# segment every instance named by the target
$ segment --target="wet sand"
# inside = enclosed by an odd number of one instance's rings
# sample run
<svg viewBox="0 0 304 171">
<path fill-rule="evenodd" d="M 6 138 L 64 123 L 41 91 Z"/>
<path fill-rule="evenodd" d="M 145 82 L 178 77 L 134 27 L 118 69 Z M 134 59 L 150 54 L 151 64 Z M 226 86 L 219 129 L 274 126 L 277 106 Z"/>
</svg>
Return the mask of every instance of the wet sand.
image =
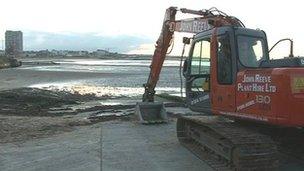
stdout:
<svg viewBox="0 0 304 171">
<path fill-rule="evenodd" d="M 100 78 L 110 78 L 122 76 L 124 74 L 106 73 L 101 73 L 83 72 L 79 72 L 57 71 L 44 71 L 28 70 L 24 70 L 20 68 L 11 68 L 7 69 L 4 69 L 0 70 L 0 90 L 3 90 L 12 89 L 31 86 L 37 84 L 45 84 L 49 83 L 50 84 L 54 83 L 67 82 L 76 82 L 84 80 Z"/>
</svg>

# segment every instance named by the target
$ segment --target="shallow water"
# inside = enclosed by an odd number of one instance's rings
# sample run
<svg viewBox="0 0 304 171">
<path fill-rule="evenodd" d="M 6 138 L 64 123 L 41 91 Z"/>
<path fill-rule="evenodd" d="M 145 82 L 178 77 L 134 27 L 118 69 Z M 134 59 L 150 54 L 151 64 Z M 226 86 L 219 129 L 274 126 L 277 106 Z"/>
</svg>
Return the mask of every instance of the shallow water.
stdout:
<svg viewBox="0 0 304 171">
<path fill-rule="evenodd" d="M 89 73 L 113 74 L 112 76 L 98 77 L 83 79 L 72 80 L 56 82 L 51 82 L 40 84 L 34 84 L 29 87 L 42 88 L 52 90 L 64 90 L 72 92 L 77 92 L 81 94 L 95 94 L 98 96 L 115 96 L 113 97 L 126 96 L 130 97 L 142 95 L 144 91 L 143 84 L 147 81 L 150 69 L 149 67 L 151 60 L 113 60 L 91 59 L 57 59 L 53 61 L 61 65 L 32 66 L 26 66 L 21 69 L 26 70 L 42 71 L 67 72 L 75 72 L 75 74 L 81 72 L 91 74 Z M 167 60 L 164 64 L 160 78 L 156 89 L 157 93 L 166 93 L 178 95 L 180 91 L 179 64 L 180 66 L 179 60 Z"/>
</svg>

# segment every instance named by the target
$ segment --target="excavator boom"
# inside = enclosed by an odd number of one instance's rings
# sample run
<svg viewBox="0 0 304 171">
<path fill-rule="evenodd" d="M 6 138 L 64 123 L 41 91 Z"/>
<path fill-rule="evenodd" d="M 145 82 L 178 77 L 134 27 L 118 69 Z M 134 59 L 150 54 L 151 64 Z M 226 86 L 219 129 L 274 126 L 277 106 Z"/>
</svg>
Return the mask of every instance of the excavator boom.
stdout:
<svg viewBox="0 0 304 171">
<path fill-rule="evenodd" d="M 155 49 L 150 67 L 150 73 L 146 84 L 144 84 L 145 92 L 142 99 L 143 102 L 154 102 L 155 87 L 159 79 L 160 73 L 169 47 L 170 47 L 174 33 L 175 32 L 193 33 L 194 34 L 209 30 L 215 27 L 220 27 L 226 25 L 233 25 L 242 27 L 242 24 L 237 18 L 229 16 L 225 16 L 220 14 L 215 15 L 209 10 L 192 10 L 184 8 L 178 9 L 175 7 L 169 7 L 166 11 L 161 32 L 159 37 L 156 43 Z M 188 14 L 199 15 L 200 17 L 186 19 L 180 20 L 176 20 L 175 18 L 177 11 Z"/>
<path fill-rule="evenodd" d="M 149 77 L 146 84 L 144 84 L 145 92 L 143 95 L 143 102 L 154 102 L 155 87 L 159 78 L 159 77 L 167 51 L 171 43 L 172 38 L 173 34 L 168 23 L 173 22 L 175 21 L 176 9 L 176 8 L 171 7 L 166 10 L 166 13 L 164 19 L 162 28 L 161 33 L 156 43 L 155 49 L 150 67 L 150 72 Z"/>
</svg>

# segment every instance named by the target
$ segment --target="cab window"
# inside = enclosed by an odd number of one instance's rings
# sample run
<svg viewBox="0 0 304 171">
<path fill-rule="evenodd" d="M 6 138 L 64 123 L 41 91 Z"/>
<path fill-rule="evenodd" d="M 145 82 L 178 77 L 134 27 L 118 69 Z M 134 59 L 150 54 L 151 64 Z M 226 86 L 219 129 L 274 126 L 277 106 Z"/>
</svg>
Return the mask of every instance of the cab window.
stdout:
<svg viewBox="0 0 304 171">
<path fill-rule="evenodd" d="M 190 71 L 191 75 L 208 74 L 210 74 L 210 39 L 204 39 L 206 40 L 201 40 L 195 43 L 192 55 L 191 66 Z"/>
<path fill-rule="evenodd" d="M 259 66 L 261 62 L 262 61 L 266 59 L 266 57 L 264 53 L 264 42 L 262 38 L 253 37 L 245 36 L 239 36 L 237 37 L 238 45 L 238 51 L 239 59 L 242 65 L 243 65 L 246 67 L 259 67 Z"/>
<path fill-rule="evenodd" d="M 210 90 L 210 38 L 207 38 L 196 42 L 194 45 L 191 57 L 190 72 L 190 76 L 193 78 L 191 82 L 191 91 L 194 92 L 209 92 Z"/>
<path fill-rule="evenodd" d="M 218 83 L 221 84 L 231 84 L 232 82 L 232 59 L 230 42 L 228 33 L 224 35 L 218 37 L 217 60 L 217 73 Z"/>
</svg>

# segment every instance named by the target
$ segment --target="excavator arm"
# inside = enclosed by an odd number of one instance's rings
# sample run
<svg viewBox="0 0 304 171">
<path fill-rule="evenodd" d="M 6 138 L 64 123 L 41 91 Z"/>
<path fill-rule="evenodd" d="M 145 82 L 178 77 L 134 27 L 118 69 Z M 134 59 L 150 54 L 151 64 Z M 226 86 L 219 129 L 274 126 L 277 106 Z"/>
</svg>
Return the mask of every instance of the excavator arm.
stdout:
<svg viewBox="0 0 304 171">
<path fill-rule="evenodd" d="M 171 7 L 166 10 L 166 11 L 160 36 L 159 37 L 156 43 L 155 49 L 150 67 L 150 72 L 149 77 L 146 84 L 144 84 L 145 92 L 143 96 L 143 102 L 154 102 L 155 87 L 159 78 L 160 73 L 162 68 L 165 57 L 174 33 L 171 29 L 170 31 L 170 25 L 167 23 L 175 22 L 176 8 L 172 7 Z"/>
<path fill-rule="evenodd" d="M 156 43 L 155 49 L 150 67 L 150 72 L 149 77 L 146 84 L 144 84 L 145 91 L 143 95 L 142 102 L 154 102 L 155 88 L 157 83 L 159 79 L 160 74 L 167 52 L 167 51 L 171 44 L 173 38 L 174 32 L 180 32 L 191 33 L 195 34 L 204 31 L 209 30 L 215 27 L 226 25 L 233 25 L 242 26 L 242 23 L 236 18 L 220 14 L 217 15 L 213 14 L 211 10 L 192 10 L 184 8 L 178 9 L 175 7 L 171 7 L 166 10 L 161 33 Z M 201 17 L 181 20 L 176 20 L 175 18 L 177 11 L 181 12 L 195 15 L 199 15 Z"/>
</svg>

